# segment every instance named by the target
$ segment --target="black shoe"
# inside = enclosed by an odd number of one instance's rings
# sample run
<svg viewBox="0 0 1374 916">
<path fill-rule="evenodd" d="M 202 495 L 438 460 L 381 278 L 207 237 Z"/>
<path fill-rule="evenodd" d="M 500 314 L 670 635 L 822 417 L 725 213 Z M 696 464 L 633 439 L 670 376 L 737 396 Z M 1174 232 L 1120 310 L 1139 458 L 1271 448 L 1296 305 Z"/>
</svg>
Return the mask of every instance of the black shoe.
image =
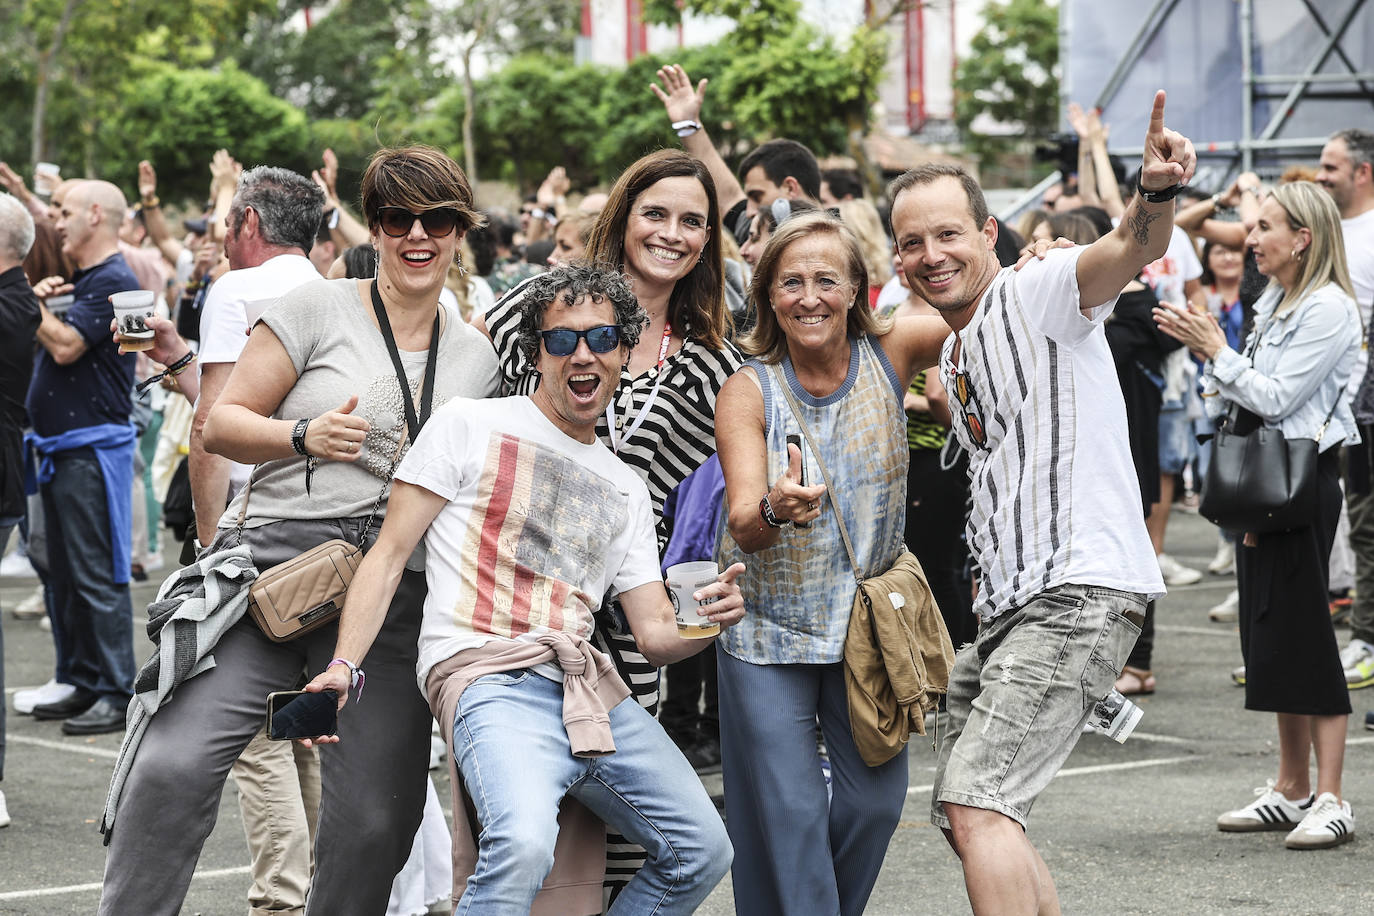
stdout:
<svg viewBox="0 0 1374 916">
<path fill-rule="evenodd" d="M 721 756 L 719 740 L 703 736 L 696 743 L 685 750 L 684 755 L 698 774 L 705 774 L 719 772 L 721 768 Z"/>
<path fill-rule="evenodd" d="M 1374 731 L 1374 711 L 1365 713 L 1364 726 L 1366 730 Z"/>
<path fill-rule="evenodd" d="M 126 715 L 125 710 L 117 707 L 109 701 L 101 698 L 86 711 L 63 722 L 61 729 L 65 735 L 91 735 L 125 731 Z"/>
<path fill-rule="evenodd" d="M 51 703 L 36 705 L 31 713 L 37 720 L 52 720 L 65 719 L 82 714 L 91 708 L 99 699 L 97 695 L 79 690 L 66 699 Z"/>
</svg>

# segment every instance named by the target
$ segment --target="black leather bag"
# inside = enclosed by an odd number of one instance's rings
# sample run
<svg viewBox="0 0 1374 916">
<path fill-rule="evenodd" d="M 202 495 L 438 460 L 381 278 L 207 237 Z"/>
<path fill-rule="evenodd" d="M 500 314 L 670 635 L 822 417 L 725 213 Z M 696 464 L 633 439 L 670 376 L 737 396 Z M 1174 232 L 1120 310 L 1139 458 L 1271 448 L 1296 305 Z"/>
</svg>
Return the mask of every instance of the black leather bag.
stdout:
<svg viewBox="0 0 1374 916">
<path fill-rule="evenodd" d="M 1313 523 L 1316 510 L 1315 483 L 1319 439 L 1286 439 L 1279 429 L 1259 427 L 1246 434 L 1232 432 L 1229 423 L 1217 432 L 1199 507 L 1200 514 L 1221 528 L 1237 531 L 1263 533 L 1301 528 Z"/>
</svg>

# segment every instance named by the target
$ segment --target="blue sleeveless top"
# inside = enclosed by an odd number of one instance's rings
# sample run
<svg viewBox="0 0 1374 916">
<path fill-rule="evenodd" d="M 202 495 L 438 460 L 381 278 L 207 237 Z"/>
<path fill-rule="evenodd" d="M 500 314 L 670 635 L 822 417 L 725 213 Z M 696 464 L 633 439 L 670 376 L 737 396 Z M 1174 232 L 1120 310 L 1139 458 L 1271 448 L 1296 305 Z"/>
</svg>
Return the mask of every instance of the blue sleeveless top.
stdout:
<svg viewBox="0 0 1374 916">
<path fill-rule="evenodd" d="M 743 553 L 722 523 L 717 548 L 722 568 L 739 561 L 748 569 L 738 581 L 747 607 L 743 621 L 721 633 L 718 641 L 730 655 L 752 664 L 828 664 L 840 661 L 857 584 L 834 517 L 838 505 L 865 578 L 888 569 L 903 550 L 908 452 L 902 386 L 886 356 L 871 336 L 850 339 L 850 366 L 845 380 L 834 393 L 818 399 L 799 384 L 789 357 L 773 367 L 754 359 L 745 364 L 756 371 L 764 399 L 768 481 L 776 481 L 788 468 L 787 435 L 803 437 L 802 457 L 806 485 L 824 483 L 820 469 L 779 386 L 786 383 L 801 409 L 836 489 L 822 498 L 820 515 L 810 528 L 785 527 L 776 545 L 750 555 Z"/>
</svg>

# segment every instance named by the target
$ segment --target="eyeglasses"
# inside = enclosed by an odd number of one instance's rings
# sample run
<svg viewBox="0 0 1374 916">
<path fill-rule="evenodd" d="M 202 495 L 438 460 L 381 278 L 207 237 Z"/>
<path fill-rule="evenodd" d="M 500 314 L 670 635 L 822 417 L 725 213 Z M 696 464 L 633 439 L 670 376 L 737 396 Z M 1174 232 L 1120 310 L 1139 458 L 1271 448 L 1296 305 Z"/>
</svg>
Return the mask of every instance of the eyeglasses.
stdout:
<svg viewBox="0 0 1374 916">
<path fill-rule="evenodd" d="M 620 328 L 616 325 L 604 325 L 583 330 L 561 329 L 546 330 L 539 332 L 545 349 L 551 356 L 564 357 L 574 354 L 580 340 L 585 340 L 589 349 L 594 353 L 602 354 L 614 350 L 620 343 Z"/>
<path fill-rule="evenodd" d="M 981 448 L 987 448 L 986 434 L 977 399 L 974 392 L 969 374 L 963 370 L 957 370 L 953 376 L 953 390 L 967 429 L 974 442 Z"/>
<path fill-rule="evenodd" d="M 420 221 L 425 233 L 432 238 L 442 238 L 452 234 L 458 223 L 459 214 L 456 209 L 447 207 L 428 210 L 418 214 L 401 207 L 383 207 L 378 210 L 379 225 L 385 234 L 394 238 L 400 238 L 409 234 L 416 220 Z"/>
</svg>

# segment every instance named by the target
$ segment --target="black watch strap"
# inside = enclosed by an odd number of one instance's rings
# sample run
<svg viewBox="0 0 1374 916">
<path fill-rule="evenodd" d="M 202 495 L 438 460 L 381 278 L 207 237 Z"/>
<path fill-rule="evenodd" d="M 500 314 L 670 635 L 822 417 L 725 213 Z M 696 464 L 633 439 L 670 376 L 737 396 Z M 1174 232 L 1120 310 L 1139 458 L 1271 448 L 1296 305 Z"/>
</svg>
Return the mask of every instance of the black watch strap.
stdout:
<svg viewBox="0 0 1374 916">
<path fill-rule="evenodd" d="M 309 456 L 305 443 L 306 433 L 310 419 L 299 419 L 293 428 L 291 441 L 293 449 L 301 456 Z"/>
<path fill-rule="evenodd" d="M 1172 200 L 1185 189 L 1186 185 L 1180 183 L 1157 191 L 1151 191 L 1144 188 L 1143 185 L 1139 187 L 1140 194 L 1145 201 L 1152 203 L 1164 203 Z"/>
</svg>

